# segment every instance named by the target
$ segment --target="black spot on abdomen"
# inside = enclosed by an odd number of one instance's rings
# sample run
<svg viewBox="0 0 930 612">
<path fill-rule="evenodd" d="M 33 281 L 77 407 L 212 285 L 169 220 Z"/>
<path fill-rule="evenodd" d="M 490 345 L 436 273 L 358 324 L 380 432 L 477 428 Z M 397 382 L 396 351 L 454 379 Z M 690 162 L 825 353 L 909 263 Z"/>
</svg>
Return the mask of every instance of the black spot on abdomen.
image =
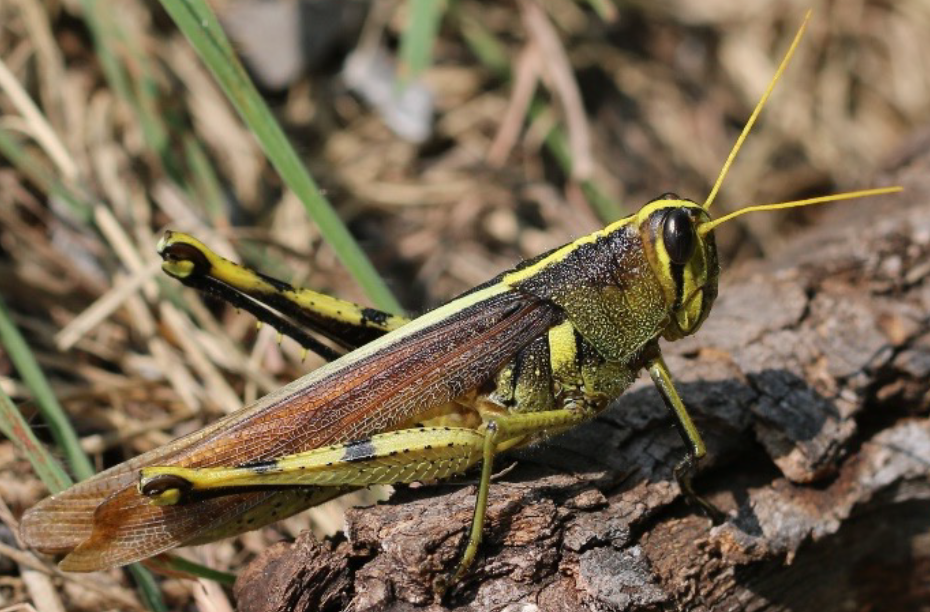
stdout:
<svg viewBox="0 0 930 612">
<path fill-rule="evenodd" d="M 368 460 L 374 458 L 376 454 L 374 446 L 370 438 L 364 439 L 352 442 L 347 445 L 342 460 L 349 463 Z"/>
</svg>

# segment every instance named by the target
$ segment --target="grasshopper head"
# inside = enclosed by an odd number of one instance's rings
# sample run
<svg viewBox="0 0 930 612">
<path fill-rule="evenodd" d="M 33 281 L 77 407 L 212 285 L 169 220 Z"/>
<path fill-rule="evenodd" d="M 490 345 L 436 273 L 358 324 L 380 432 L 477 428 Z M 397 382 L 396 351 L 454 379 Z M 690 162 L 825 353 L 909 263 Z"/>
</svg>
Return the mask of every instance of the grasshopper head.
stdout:
<svg viewBox="0 0 930 612">
<path fill-rule="evenodd" d="M 737 154 L 765 104 L 776 83 L 787 66 L 802 37 L 811 15 L 809 10 L 785 56 L 730 152 L 708 196 L 702 205 L 668 194 L 647 204 L 637 214 L 635 219 L 649 263 L 662 286 L 669 317 L 662 334 L 666 339 L 674 340 L 696 332 L 708 315 L 717 294 L 719 268 L 713 231 L 715 227 L 747 213 L 777 210 L 900 192 L 901 186 L 862 190 L 798 200 L 744 207 L 712 221 L 708 212 Z"/>
<path fill-rule="evenodd" d="M 793 208 L 900 192 L 902 188 L 895 186 L 842 193 L 806 199 L 745 207 L 713 220 L 707 211 L 709 204 L 701 205 L 669 193 L 645 205 L 636 215 L 635 222 L 642 240 L 644 251 L 654 274 L 661 284 L 669 318 L 662 333 L 667 340 L 676 340 L 696 332 L 707 317 L 717 295 L 719 267 L 713 230 L 718 226 L 744 214 Z"/>
<path fill-rule="evenodd" d="M 661 283 L 669 316 L 663 335 L 666 339 L 674 340 L 696 332 L 708 315 L 716 297 L 719 266 L 713 233 L 699 233 L 699 227 L 711 219 L 702 206 L 689 200 L 684 200 L 672 194 L 667 194 L 643 207 L 638 214 L 637 223 L 646 255 L 653 272 Z"/>
</svg>

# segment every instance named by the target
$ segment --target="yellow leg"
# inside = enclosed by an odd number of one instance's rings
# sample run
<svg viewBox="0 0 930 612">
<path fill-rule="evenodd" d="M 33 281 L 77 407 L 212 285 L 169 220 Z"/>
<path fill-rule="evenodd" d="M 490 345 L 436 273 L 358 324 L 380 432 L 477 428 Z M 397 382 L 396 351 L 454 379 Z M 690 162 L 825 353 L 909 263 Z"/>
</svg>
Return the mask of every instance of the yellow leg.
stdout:
<svg viewBox="0 0 930 612">
<path fill-rule="evenodd" d="M 706 454 L 706 448 L 700 433 L 691 418 L 673 383 L 670 372 L 661 355 L 657 354 L 647 365 L 649 373 L 670 412 L 675 416 L 678 429 L 688 448 L 686 455 L 675 469 L 675 476 L 685 497 L 705 510 L 715 523 L 723 522 L 727 516 L 712 504 L 695 493 L 691 482 L 698 463 Z"/>
<path fill-rule="evenodd" d="M 172 505 L 184 502 L 199 492 L 228 490 L 234 492 L 257 487 L 318 486 L 365 486 L 377 484 L 392 484 L 445 478 L 462 473 L 480 460 L 484 434 L 474 429 L 449 427 L 426 427 L 394 431 L 346 444 L 325 447 L 290 456 L 232 467 L 190 468 L 166 466 L 142 468 L 138 490 L 156 505 Z"/>
<path fill-rule="evenodd" d="M 334 360 L 343 354 L 341 350 L 335 350 L 320 341 L 309 332 L 321 334 L 346 349 L 354 349 L 407 323 L 407 319 L 286 283 L 256 272 L 220 257 L 195 238 L 182 233 L 168 231 L 159 242 L 157 250 L 164 260 L 163 270 L 186 285 L 222 298 L 238 308 L 244 309 L 277 329 L 328 360 Z"/>
</svg>

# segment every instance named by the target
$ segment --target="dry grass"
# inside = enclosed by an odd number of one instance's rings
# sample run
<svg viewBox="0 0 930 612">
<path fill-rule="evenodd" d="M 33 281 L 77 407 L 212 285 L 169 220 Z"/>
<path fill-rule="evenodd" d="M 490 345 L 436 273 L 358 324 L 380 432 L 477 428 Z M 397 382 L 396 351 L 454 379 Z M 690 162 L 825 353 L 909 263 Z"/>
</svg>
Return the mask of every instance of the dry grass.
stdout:
<svg viewBox="0 0 930 612">
<path fill-rule="evenodd" d="M 362 301 L 296 200 L 283 190 L 253 139 L 166 16 L 144 2 L 125 0 L 111 13 L 122 43 L 117 52 L 133 87 L 151 86 L 150 108 L 135 107 L 106 81 L 78 1 L 0 0 L 1 128 L 25 147 L 51 178 L 90 207 L 76 210 L 56 187 L 0 160 L 0 290 L 99 468 L 160 445 L 246 403 L 316 365 L 288 339 L 278 346 L 273 329 L 255 330 L 254 321 L 160 279 L 153 245 L 166 227 L 193 232 L 220 252 L 287 279 Z M 583 4 L 562 0 L 485 3 L 463 0 L 446 20 L 424 80 L 436 94 L 435 136 L 419 147 L 397 138 L 368 107 L 345 91 L 329 65 L 312 72 L 273 97 L 279 116 L 312 171 L 402 301 L 412 312 L 426 309 L 526 258 L 601 225 L 578 181 L 587 179 L 628 212 L 665 190 L 703 199 L 742 123 L 764 89 L 809 2 L 677 1 L 625 3 L 614 23 L 604 23 Z M 808 35 L 721 193 L 720 210 L 870 184 L 868 178 L 907 135 L 925 127 L 930 113 L 930 4 L 918 1 L 843 0 L 819 5 Z M 115 570 L 92 580 L 52 579 L 67 610 L 128 609 L 125 574 Z M 192 552 L 213 567 L 235 569 L 276 538 L 293 536 L 311 520 L 305 514 L 276 527 Z M 0 478 L 6 525 L 45 493 L 5 441 L 0 444 Z M 789 232 L 769 215 L 728 229 L 723 242 L 729 260 L 770 252 Z M 462 32 L 475 22 L 497 37 L 511 63 L 508 77 L 481 64 L 463 40 Z M 35 600 L 34 569 L 0 559 L 0 607 Z M 204 609 L 223 592 L 169 579 L 163 588 L 171 609 Z M 543 143 L 552 125 L 567 126 L 573 169 L 566 173 Z M 0 386 L 30 412 L 30 395 L 0 352 Z M 330 57 L 351 48 L 360 24 L 351 24 Z M 315 521 L 339 527 L 338 514 L 316 511 Z M 394 34 L 402 21 L 389 10 L 383 27 Z M 163 140 L 139 116 L 159 119 Z M 792 222 L 816 220 L 815 213 L 791 215 Z M 534 93 L 540 109 L 527 121 Z"/>
</svg>

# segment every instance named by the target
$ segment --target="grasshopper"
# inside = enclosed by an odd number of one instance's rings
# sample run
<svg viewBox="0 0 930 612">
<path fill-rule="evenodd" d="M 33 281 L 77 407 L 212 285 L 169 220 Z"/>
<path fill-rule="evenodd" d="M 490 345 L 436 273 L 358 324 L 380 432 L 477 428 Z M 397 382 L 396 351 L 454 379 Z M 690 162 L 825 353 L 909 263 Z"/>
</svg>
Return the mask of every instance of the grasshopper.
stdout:
<svg viewBox="0 0 930 612">
<path fill-rule="evenodd" d="M 719 520 L 723 515 L 696 495 L 690 482 L 698 461 L 706 455 L 705 445 L 673 383 L 660 349 L 660 339 L 674 341 L 696 332 L 708 316 L 717 295 L 719 268 L 713 228 L 742 214 L 892 193 L 900 187 L 865 190 L 789 202 L 746 207 L 712 221 L 709 210 L 729 167 L 803 35 L 810 12 L 740 136 L 703 205 L 668 193 L 600 230 L 523 263 L 412 321 L 280 282 L 225 261 L 189 235 L 168 232 L 158 246 L 167 273 L 191 286 L 214 292 L 267 320 L 331 362 L 207 427 L 108 470 L 36 505 L 23 516 L 22 535 L 35 550 L 65 555 L 60 568 L 71 571 L 94 571 L 142 560 L 180 546 L 200 544 L 255 529 L 363 486 L 446 479 L 481 465 L 471 530 L 452 580 L 462 577 L 478 553 L 495 456 L 505 451 L 530 445 L 596 417 L 646 369 L 673 416 L 688 450 L 674 472 L 682 492 Z M 321 334 L 340 349 L 322 343 L 311 334 Z"/>
</svg>

